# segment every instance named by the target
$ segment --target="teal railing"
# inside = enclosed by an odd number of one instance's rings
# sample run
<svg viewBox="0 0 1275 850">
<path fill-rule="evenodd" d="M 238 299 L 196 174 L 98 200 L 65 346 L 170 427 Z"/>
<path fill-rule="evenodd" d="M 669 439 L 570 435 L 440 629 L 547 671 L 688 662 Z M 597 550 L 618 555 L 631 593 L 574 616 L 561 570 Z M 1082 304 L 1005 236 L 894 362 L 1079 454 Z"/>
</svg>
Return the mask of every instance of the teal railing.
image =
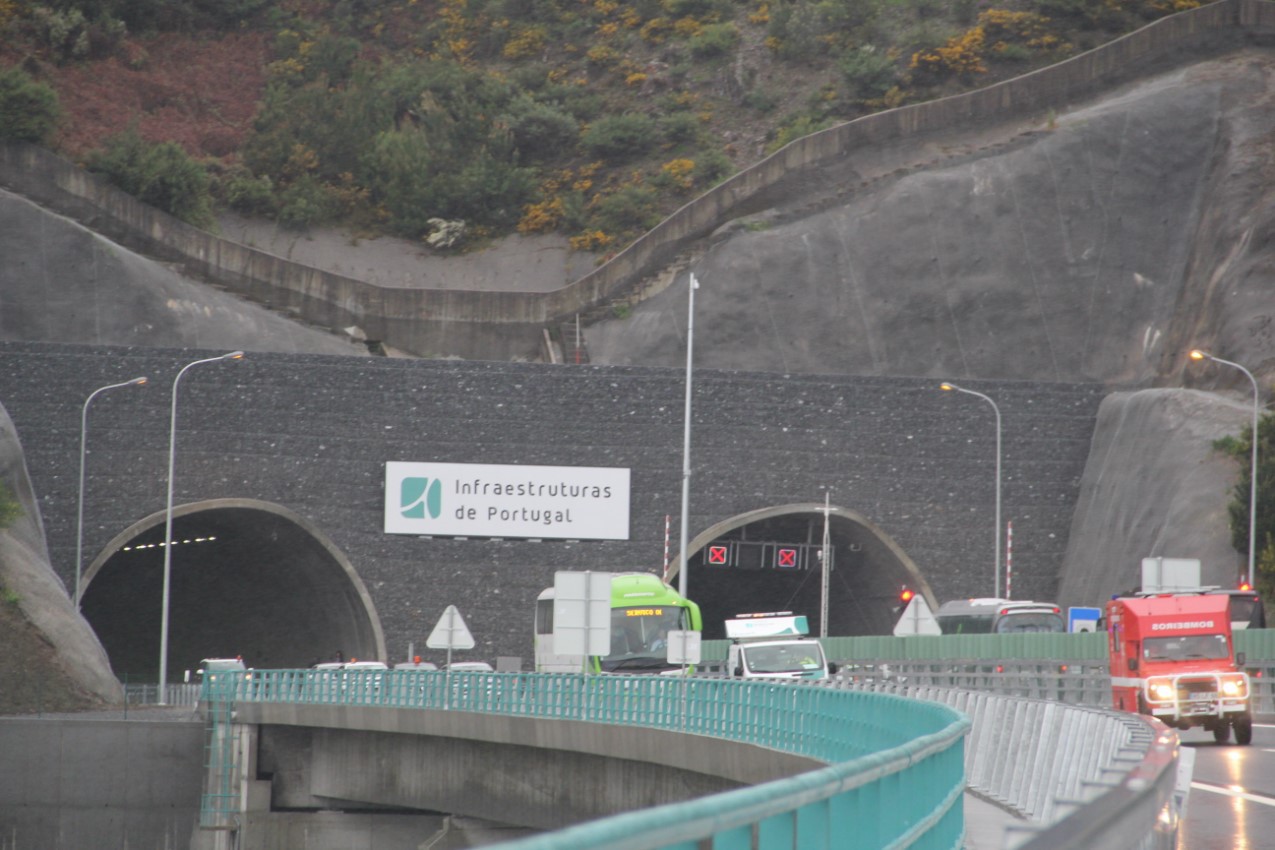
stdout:
<svg viewBox="0 0 1275 850">
<path fill-rule="evenodd" d="M 821 638 L 828 659 L 838 662 L 868 660 L 910 660 L 919 661 L 953 659 L 974 660 L 1048 659 L 1075 662 L 1084 660 L 1107 661 L 1106 634 L 1098 633 L 1045 634 L 1035 633 L 1000 635 L 986 634 L 964 635 L 866 636 Z M 713 640 L 702 642 L 702 657 L 706 663 L 724 661 L 730 641 Z"/>
<path fill-rule="evenodd" d="M 224 740 L 230 730 L 218 730 L 232 703 L 248 701 L 381 706 L 410 709 L 496 713 L 540 718 L 642 726 L 727 739 L 806 756 L 824 763 L 827 767 L 762 785 L 596 821 L 502 846 L 515 850 L 554 850 L 694 848 L 706 840 L 719 850 L 739 848 L 826 848 L 854 834 L 856 847 L 957 850 L 963 842 L 964 738 L 971 724 L 965 715 L 940 704 L 881 694 L 824 687 L 708 678 L 552 675 L 517 673 L 449 673 L 438 671 L 370 671 L 260 670 L 247 674 L 222 675 L 202 689 L 200 701 L 223 709 L 210 713 L 210 741 Z M 216 810 L 227 798 L 206 793 L 204 801 L 208 824 L 231 820 L 232 813 Z M 209 776 L 225 775 L 229 765 L 210 764 Z"/>
</svg>

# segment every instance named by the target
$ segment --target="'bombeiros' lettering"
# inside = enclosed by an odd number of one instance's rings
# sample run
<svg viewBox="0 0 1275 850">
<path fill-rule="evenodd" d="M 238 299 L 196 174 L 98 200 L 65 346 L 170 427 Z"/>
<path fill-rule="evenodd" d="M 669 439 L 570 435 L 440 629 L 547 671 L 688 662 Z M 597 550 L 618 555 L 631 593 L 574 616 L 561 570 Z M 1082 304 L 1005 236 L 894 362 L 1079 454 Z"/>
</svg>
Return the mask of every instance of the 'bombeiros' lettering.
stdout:
<svg viewBox="0 0 1275 850">
<path fill-rule="evenodd" d="M 1158 623 L 1151 624 L 1151 631 L 1214 628 L 1214 621 L 1210 620 L 1203 620 L 1201 621 L 1185 621 Z"/>
</svg>

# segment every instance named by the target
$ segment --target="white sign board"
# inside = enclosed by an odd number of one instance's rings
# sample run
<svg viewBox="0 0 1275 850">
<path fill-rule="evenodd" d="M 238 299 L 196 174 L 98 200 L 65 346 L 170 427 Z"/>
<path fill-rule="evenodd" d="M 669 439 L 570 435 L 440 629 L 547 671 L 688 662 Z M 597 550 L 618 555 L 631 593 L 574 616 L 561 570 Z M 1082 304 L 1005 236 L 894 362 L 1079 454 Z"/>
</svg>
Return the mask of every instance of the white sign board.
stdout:
<svg viewBox="0 0 1275 850">
<path fill-rule="evenodd" d="M 1142 559 L 1142 590 L 1146 592 L 1166 592 L 1197 589 L 1201 587 L 1201 561 L 1197 559 L 1151 557 Z"/>
<path fill-rule="evenodd" d="M 554 652 L 559 655 L 605 656 L 610 653 L 611 632 L 610 621 L 611 574 L 603 572 L 574 572 L 560 571 L 555 573 L 553 612 L 553 630 Z"/>
<path fill-rule="evenodd" d="M 895 636 L 914 635 L 938 635 L 942 633 L 938 623 L 928 604 L 921 595 L 917 594 L 912 597 L 895 626 L 893 632 Z"/>
<path fill-rule="evenodd" d="M 430 536 L 629 540 L 630 496 L 630 470 L 626 468 L 573 467 L 399 462 L 386 462 L 384 533 Z"/>
<path fill-rule="evenodd" d="M 464 620 L 456 606 L 450 604 L 444 611 L 438 622 L 426 641 L 427 647 L 435 649 L 471 649 L 475 647 L 475 642 Z"/>
<path fill-rule="evenodd" d="M 701 660 L 701 632 L 686 630 L 673 630 L 668 633 L 667 642 L 667 659 L 670 664 L 691 665 L 699 664 Z"/>
</svg>

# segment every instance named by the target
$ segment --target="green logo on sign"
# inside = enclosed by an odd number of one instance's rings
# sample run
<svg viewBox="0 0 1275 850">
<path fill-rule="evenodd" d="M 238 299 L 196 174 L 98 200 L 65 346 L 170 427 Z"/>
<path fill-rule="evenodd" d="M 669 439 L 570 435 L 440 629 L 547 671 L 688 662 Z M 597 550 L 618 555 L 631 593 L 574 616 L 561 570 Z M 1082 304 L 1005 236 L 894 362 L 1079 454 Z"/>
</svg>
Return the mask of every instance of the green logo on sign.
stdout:
<svg viewBox="0 0 1275 850">
<path fill-rule="evenodd" d="M 441 512 L 441 480 L 421 477 L 408 477 L 401 480 L 400 509 L 403 517 L 413 519 L 438 518 Z"/>
</svg>

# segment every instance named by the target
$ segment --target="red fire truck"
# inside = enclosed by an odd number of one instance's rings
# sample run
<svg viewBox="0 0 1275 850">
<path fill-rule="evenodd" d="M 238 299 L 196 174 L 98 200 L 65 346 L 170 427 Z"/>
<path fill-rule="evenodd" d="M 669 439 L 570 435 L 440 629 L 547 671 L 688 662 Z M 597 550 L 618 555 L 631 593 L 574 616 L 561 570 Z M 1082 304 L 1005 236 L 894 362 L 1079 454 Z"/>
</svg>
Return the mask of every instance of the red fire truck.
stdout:
<svg viewBox="0 0 1275 850">
<path fill-rule="evenodd" d="M 1107 604 L 1107 624 L 1114 708 L 1150 715 L 1175 728 L 1203 727 L 1212 732 L 1217 743 L 1226 743 L 1234 730 L 1236 743 L 1247 746 L 1252 740 L 1252 719 L 1249 677 L 1242 671 L 1243 653 L 1237 659 L 1234 654 L 1228 596 L 1198 593 L 1164 593 L 1115 598 Z"/>
</svg>

